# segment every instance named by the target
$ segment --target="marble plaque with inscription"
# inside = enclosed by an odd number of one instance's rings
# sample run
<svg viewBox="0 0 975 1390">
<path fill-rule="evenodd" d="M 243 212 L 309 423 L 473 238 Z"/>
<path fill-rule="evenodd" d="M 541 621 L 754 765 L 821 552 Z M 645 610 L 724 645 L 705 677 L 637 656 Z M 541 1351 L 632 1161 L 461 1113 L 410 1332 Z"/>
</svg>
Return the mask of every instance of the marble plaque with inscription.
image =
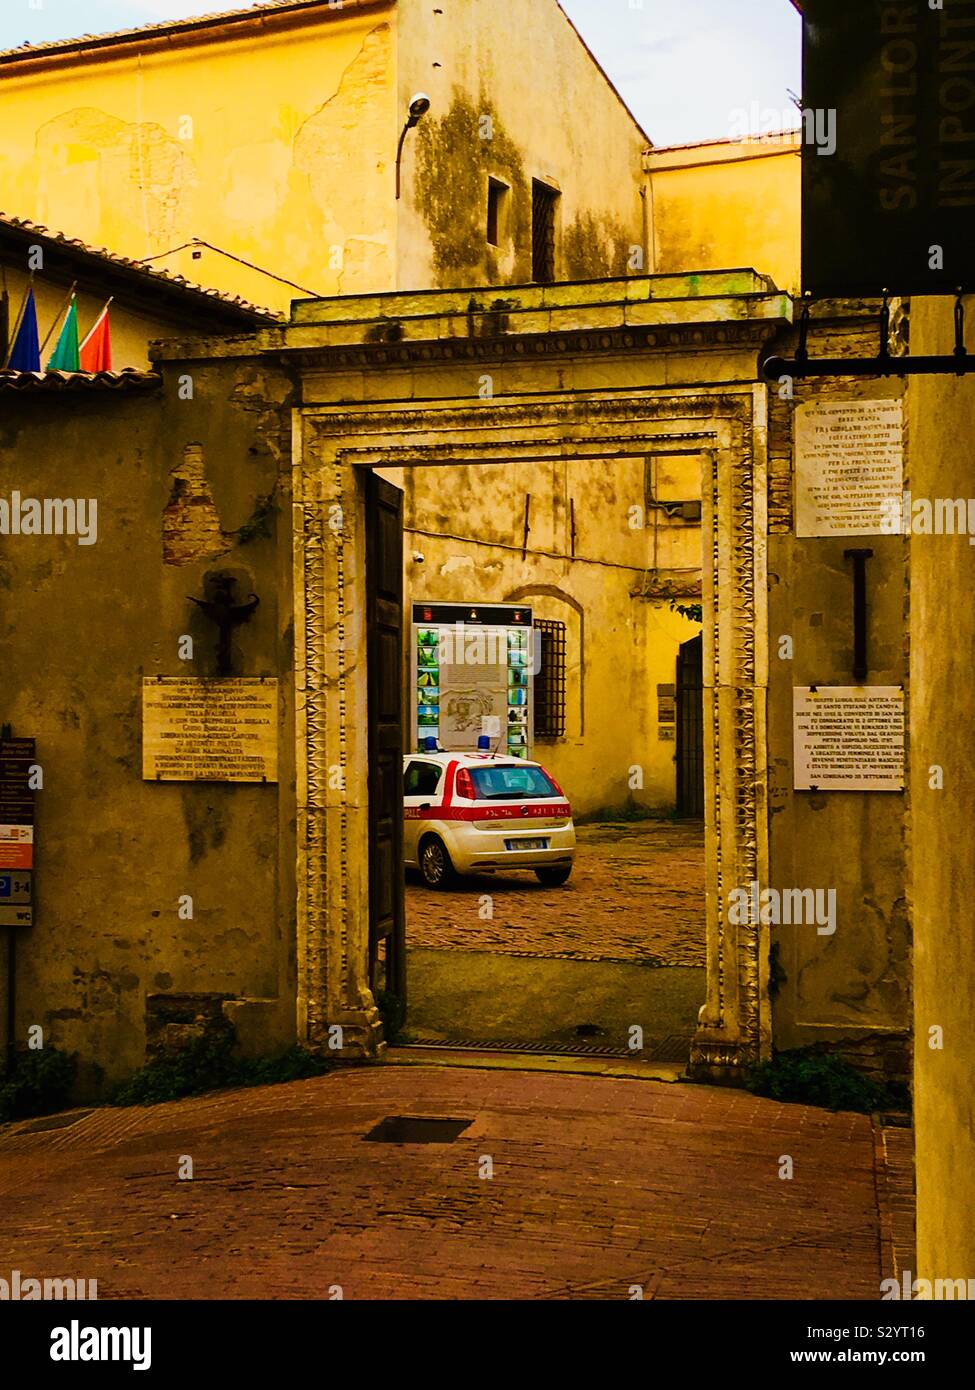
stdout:
<svg viewBox="0 0 975 1390">
<path fill-rule="evenodd" d="M 278 682 L 273 679 L 247 678 L 208 679 L 163 677 L 143 679 L 143 779 L 157 781 L 216 781 L 257 783 L 277 781 L 278 712 Z"/>
<path fill-rule="evenodd" d="M 904 691 L 899 687 L 798 687 L 794 689 L 794 786 L 795 790 L 834 791 L 902 791 L 905 784 L 905 714 Z"/>
<path fill-rule="evenodd" d="M 903 408 L 900 400 L 878 399 L 804 403 L 795 409 L 796 532 L 799 538 L 896 534 L 900 528 L 890 518 L 900 516 L 903 491 Z"/>
</svg>

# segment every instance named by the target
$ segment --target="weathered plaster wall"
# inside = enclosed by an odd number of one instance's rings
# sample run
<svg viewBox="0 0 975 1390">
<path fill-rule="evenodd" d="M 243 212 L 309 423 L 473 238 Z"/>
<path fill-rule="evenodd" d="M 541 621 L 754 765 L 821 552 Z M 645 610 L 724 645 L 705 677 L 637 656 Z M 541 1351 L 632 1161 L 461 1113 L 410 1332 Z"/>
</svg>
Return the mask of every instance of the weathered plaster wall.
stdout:
<svg viewBox="0 0 975 1390">
<path fill-rule="evenodd" d="M 975 1269 L 975 1050 L 971 1023 L 975 992 L 975 859 L 972 852 L 972 827 L 975 821 L 971 701 L 972 663 L 975 635 L 970 596 L 975 580 L 975 551 L 968 536 L 916 536 L 911 539 L 911 675 L 912 681 L 911 890 L 914 937 L 914 1085 L 917 1200 L 917 1276 L 925 1279 L 971 1278 Z M 914 499 L 970 499 L 973 495 L 973 440 L 975 436 L 975 382 L 945 376 L 913 379 L 909 392 L 911 419 L 910 482 Z M 912 352 L 950 354 L 954 344 L 949 299 L 916 299 L 912 305 Z M 973 312 L 971 297 L 965 301 L 969 321 Z"/>
<path fill-rule="evenodd" d="M 201 44 L 142 42 L 140 52 L 28 70 L 0 70 L 0 92 L 7 115 L 0 167 L 5 209 L 134 259 L 160 255 L 197 237 L 322 295 L 385 289 L 395 280 L 395 8 L 319 10 L 300 27 L 268 24 L 247 34 Z M 156 262 L 165 268 L 276 309 L 300 293 L 206 249 L 197 261 L 188 250 Z"/>
<path fill-rule="evenodd" d="M 773 927 L 773 1015 L 777 1047 L 788 1048 L 823 1042 L 883 1074 L 906 1081 L 909 1067 L 910 993 L 910 933 L 906 897 L 906 797 L 900 793 L 800 792 L 793 791 L 793 686 L 853 684 L 853 565 L 843 557 L 845 549 L 861 544 L 875 552 L 867 564 L 870 685 L 907 685 L 907 548 L 901 537 L 799 539 L 794 535 L 793 407 L 811 399 L 874 399 L 901 395 L 904 387 L 896 381 L 844 379 L 820 383 L 796 383 L 794 404 L 770 392 L 769 611 L 770 886 L 779 889 L 836 889 L 837 931 L 831 936 L 818 934 L 815 925 Z M 831 308 L 824 304 L 820 323 L 814 322 L 808 347 L 812 356 L 836 356 L 875 351 L 876 320 L 826 318 Z M 779 656 L 781 638 L 792 638 L 794 655 L 790 661 Z"/>
<path fill-rule="evenodd" d="M 688 147 L 655 149 L 647 156 L 657 267 L 661 272 L 750 266 L 773 279 L 778 288 L 796 293 L 800 285 L 801 165 L 798 143 L 766 145 L 722 141 Z"/>
<path fill-rule="evenodd" d="M 252 367 L 226 364 L 219 373 L 192 368 L 194 400 L 179 400 L 173 371 L 163 394 L 0 396 L 0 470 L 6 495 L 97 498 L 98 543 L 85 547 L 68 536 L 0 537 L 2 664 L 0 668 L 0 716 L 19 735 L 35 735 L 45 780 L 36 807 L 36 925 L 18 935 L 16 1034 L 22 1044 L 30 1024 L 41 1023 L 50 1042 L 80 1054 L 82 1093 L 98 1090 L 97 1061 L 109 1081 L 134 1070 L 145 1058 L 147 998 L 178 995 L 224 995 L 245 1046 L 266 1051 L 294 1039 L 294 765 L 291 660 L 289 457 L 277 415 L 287 389 Z M 240 570 L 262 604 L 236 636 L 240 674 L 278 675 L 280 680 L 279 786 L 144 783 L 141 760 L 141 686 L 143 675 L 212 675 L 215 634 L 187 597 L 202 594 L 204 574 L 216 566 Z M 199 444 L 208 488 L 226 545 L 219 559 L 208 557 L 204 531 L 172 564 L 163 557 L 163 520 L 188 443 Z M 194 638 L 194 661 L 180 661 L 176 644 L 184 633 Z M 178 898 L 193 896 L 193 920 L 179 919 Z"/>
<path fill-rule="evenodd" d="M 531 280 L 532 179 L 539 179 L 562 191 L 557 221 L 556 279 L 572 280 L 626 274 L 632 247 L 644 248 L 641 154 L 648 142 L 554 0 L 498 0 L 490 4 L 469 0 L 437 5 L 433 0 L 401 0 L 398 24 L 398 101 L 403 120 L 413 94 L 423 90 L 433 99 L 431 112 L 407 139 L 400 230 L 399 287 L 521 284 Z M 489 245 L 485 234 L 489 176 L 509 186 L 498 248 Z M 654 269 L 646 259 L 628 267 L 633 274 Z"/>
</svg>

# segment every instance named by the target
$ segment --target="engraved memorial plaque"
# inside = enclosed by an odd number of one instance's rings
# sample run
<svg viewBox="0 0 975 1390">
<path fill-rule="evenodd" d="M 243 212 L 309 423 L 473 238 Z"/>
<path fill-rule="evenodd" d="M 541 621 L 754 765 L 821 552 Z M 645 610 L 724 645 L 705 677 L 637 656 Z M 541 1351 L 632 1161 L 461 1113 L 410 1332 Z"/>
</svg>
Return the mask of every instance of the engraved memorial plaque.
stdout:
<svg viewBox="0 0 975 1390">
<path fill-rule="evenodd" d="M 813 402 L 798 406 L 795 412 L 796 532 L 798 538 L 898 534 L 903 492 L 903 408 L 900 400 L 852 400 L 840 402 Z"/>
<path fill-rule="evenodd" d="M 204 678 L 146 678 L 143 683 L 143 779 L 156 781 L 215 781 L 257 783 L 277 781 L 278 681 L 249 677 L 208 680 Z"/>
<path fill-rule="evenodd" d="M 899 687 L 796 687 L 794 693 L 794 790 L 831 791 L 903 791 L 905 783 L 905 718 L 904 691 Z"/>
</svg>

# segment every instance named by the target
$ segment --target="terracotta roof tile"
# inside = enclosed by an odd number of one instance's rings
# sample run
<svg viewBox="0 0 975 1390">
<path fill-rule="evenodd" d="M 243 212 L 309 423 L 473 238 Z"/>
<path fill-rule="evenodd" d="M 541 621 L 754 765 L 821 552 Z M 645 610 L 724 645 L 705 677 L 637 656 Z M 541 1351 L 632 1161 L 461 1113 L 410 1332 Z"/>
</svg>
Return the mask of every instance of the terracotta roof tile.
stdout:
<svg viewBox="0 0 975 1390">
<path fill-rule="evenodd" d="M 0 370 L 0 391 L 34 392 L 69 391 L 152 391 L 163 385 L 161 375 L 153 371 L 126 368 L 119 372 L 75 373 L 65 371 L 27 372 Z"/>
<path fill-rule="evenodd" d="M 224 23 L 241 21 L 275 14 L 319 9 L 324 17 L 335 16 L 359 8 L 366 8 L 383 3 L 394 3 L 394 0 L 345 0 L 339 7 L 326 0 L 265 0 L 249 6 L 189 16 L 176 20 L 159 21 L 126 29 L 96 34 L 85 33 L 72 38 L 35 44 L 27 43 L 11 49 L 0 50 L 0 64 L 37 57 L 122 43 L 157 36 L 164 37 Z"/>
</svg>

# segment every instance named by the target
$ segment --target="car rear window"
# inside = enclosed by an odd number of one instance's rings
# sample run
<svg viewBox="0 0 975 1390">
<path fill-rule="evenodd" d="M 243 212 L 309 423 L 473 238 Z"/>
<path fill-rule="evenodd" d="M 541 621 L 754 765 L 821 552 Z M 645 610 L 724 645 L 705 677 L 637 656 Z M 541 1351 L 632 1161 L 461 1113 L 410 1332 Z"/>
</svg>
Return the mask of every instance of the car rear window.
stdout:
<svg viewBox="0 0 975 1390">
<path fill-rule="evenodd" d="M 556 786 L 541 768 L 518 764 L 471 769 L 471 775 L 478 800 L 514 800 L 538 798 L 554 798 L 562 796 Z"/>
</svg>

